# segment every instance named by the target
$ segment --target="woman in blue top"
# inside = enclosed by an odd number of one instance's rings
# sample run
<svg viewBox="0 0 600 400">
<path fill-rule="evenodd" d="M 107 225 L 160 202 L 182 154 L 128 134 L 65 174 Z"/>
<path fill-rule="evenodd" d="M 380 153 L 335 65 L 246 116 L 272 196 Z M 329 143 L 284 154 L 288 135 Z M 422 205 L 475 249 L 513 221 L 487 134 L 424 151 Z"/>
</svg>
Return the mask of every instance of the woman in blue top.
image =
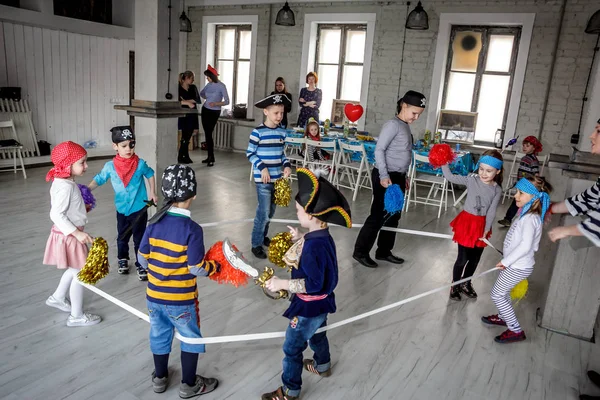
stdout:
<svg viewBox="0 0 600 400">
<path fill-rule="evenodd" d="M 209 64 L 204 74 L 208 82 L 205 87 L 201 90 L 200 95 L 205 101 L 202 108 L 201 115 L 201 120 L 206 137 L 206 141 L 208 153 L 208 158 L 201 162 L 206 163 L 209 167 L 213 166 L 215 161 L 214 152 L 213 132 L 221 112 L 221 107 L 229 104 L 230 102 L 226 86 L 218 80 L 218 71 Z"/>
<path fill-rule="evenodd" d="M 319 109 L 322 99 L 322 91 L 315 86 L 318 82 L 318 75 L 314 72 L 309 72 L 306 77 L 307 88 L 302 88 L 300 92 L 299 99 L 300 110 L 297 125 L 300 127 L 304 127 L 310 118 L 313 117 L 319 123 Z"/>
</svg>

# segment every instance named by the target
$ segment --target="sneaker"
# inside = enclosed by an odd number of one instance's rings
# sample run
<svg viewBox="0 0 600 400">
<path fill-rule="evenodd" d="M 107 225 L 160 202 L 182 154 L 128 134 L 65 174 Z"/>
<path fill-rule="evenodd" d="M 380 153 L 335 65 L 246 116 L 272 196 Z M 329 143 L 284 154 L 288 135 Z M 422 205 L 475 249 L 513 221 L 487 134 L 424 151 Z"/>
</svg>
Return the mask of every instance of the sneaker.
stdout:
<svg viewBox="0 0 600 400">
<path fill-rule="evenodd" d="M 267 258 L 267 255 L 264 250 L 262 246 L 252 247 L 252 252 L 256 258 L 265 259 Z"/>
<path fill-rule="evenodd" d="M 508 330 L 505 330 L 501 335 L 495 337 L 495 341 L 498 343 L 509 343 L 523 341 L 526 339 L 526 335 L 525 335 L 524 331 L 518 332 L 519 333 Z"/>
<path fill-rule="evenodd" d="M 477 294 L 474 289 L 470 280 L 460 285 L 460 291 L 470 298 L 477 298 Z"/>
<path fill-rule="evenodd" d="M 265 237 L 263 243 L 264 246 L 268 247 L 270 245 L 271 241 L 272 240 L 268 237 Z"/>
<path fill-rule="evenodd" d="M 498 221 L 499 224 L 505 227 L 510 227 L 511 225 L 511 221 L 506 218 L 503 219 Z"/>
<path fill-rule="evenodd" d="M 303 365 L 304 369 L 319 376 L 323 377 L 327 377 L 331 376 L 332 372 L 330 367 L 327 371 L 319 372 L 316 368 L 314 360 L 310 359 L 304 359 L 303 361 Z"/>
<path fill-rule="evenodd" d="M 153 391 L 156 393 L 161 393 L 165 392 L 168 386 L 169 381 L 168 374 L 166 377 L 160 378 L 156 377 L 156 374 L 154 370 L 152 373 L 152 377 Z"/>
<path fill-rule="evenodd" d="M 496 313 L 495 315 L 493 315 L 481 317 L 482 322 L 483 322 L 490 325 L 507 326 L 505 321 L 500 318 Z"/>
<path fill-rule="evenodd" d="M 137 271 L 138 279 L 141 281 L 147 281 L 148 279 L 147 274 L 148 276 L 147 270 L 144 269 L 140 266 L 141 267 L 137 267 Z"/>
<path fill-rule="evenodd" d="M 64 312 L 71 312 L 71 305 L 69 300 L 65 298 L 64 300 L 59 300 L 55 298 L 51 295 L 46 301 L 45 304 L 51 307 L 57 308 L 58 309 Z"/>
<path fill-rule="evenodd" d="M 127 274 L 129 273 L 129 269 L 128 260 L 124 259 L 119 259 L 118 262 L 118 273 L 121 274 Z"/>
<path fill-rule="evenodd" d="M 214 378 L 206 378 L 196 374 L 196 381 L 194 386 L 190 386 L 185 383 L 181 383 L 179 393 L 180 398 L 185 399 L 209 393 L 213 391 L 217 388 L 219 381 Z"/>
<path fill-rule="evenodd" d="M 272 392 L 263 394 L 261 397 L 261 400 L 298 400 L 300 396 L 297 396 L 285 395 L 283 391 L 283 387 L 280 386 L 278 389 Z"/>
<path fill-rule="evenodd" d="M 67 326 L 70 327 L 88 326 L 95 325 L 101 322 L 101 318 L 100 316 L 88 313 L 84 313 L 81 317 L 74 317 L 70 315 L 67 320 Z"/>
<path fill-rule="evenodd" d="M 452 286 L 450 292 L 450 299 L 453 300 L 457 301 L 461 301 L 460 288 L 457 286 Z"/>
</svg>

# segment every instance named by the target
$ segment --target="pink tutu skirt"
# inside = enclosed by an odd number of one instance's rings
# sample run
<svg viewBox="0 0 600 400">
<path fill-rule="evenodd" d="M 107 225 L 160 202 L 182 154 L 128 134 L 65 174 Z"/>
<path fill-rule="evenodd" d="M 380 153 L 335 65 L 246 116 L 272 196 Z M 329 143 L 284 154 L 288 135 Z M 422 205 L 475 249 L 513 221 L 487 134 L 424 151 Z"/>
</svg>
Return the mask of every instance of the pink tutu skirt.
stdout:
<svg viewBox="0 0 600 400">
<path fill-rule="evenodd" d="M 55 226 L 53 226 L 49 237 L 46 246 L 43 260 L 43 264 L 48 265 L 55 265 L 59 269 L 65 269 L 70 268 L 81 269 L 85 264 L 88 253 L 88 249 L 86 245 L 81 243 L 72 235 L 66 236 Z M 78 229 L 83 230 L 83 227 Z"/>
</svg>

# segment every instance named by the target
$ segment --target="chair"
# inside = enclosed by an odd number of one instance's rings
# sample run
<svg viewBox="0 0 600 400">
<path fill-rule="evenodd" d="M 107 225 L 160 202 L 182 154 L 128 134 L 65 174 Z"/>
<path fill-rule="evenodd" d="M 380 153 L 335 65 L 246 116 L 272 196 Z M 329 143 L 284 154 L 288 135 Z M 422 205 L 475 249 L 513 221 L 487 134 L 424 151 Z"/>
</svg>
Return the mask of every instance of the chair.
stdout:
<svg viewBox="0 0 600 400">
<path fill-rule="evenodd" d="M 13 163 L 13 170 L 16 175 L 18 169 L 22 170 L 23 176 L 25 180 L 27 177 L 23 161 L 22 154 L 23 146 L 20 144 L 13 121 L 9 120 L 7 121 L 0 121 L 0 140 L 10 141 L 11 143 L 5 146 L 0 146 L 0 153 L 12 153 Z M 17 156 L 21 167 L 17 169 Z M 9 134 L 3 133 L 7 130 L 9 130 Z M 4 170 L 1 172 L 7 172 L 11 170 Z"/>
<path fill-rule="evenodd" d="M 438 207 L 438 219 L 441 215 L 442 206 L 444 206 L 447 211 L 448 181 L 442 176 L 418 173 L 417 168 L 417 163 L 428 163 L 429 161 L 427 156 L 420 155 L 413 151 L 413 158 L 409 170 L 409 174 L 410 184 L 407 196 L 405 202 L 405 212 L 408 212 L 410 202 L 418 204 L 431 205 Z M 417 186 L 425 186 L 430 188 L 427 197 L 419 197 L 416 192 Z M 441 190 L 440 200 L 435 198 L 438 190 Z M 431 194 L 435 191 L 433 198 Z"/>
<path fill-rule="evenodd" d="M 371 173 L 365 149 L 363 143 L 353 144 L 340 140 L 339 142 L 340 150 L 338 153 L 338 159 L 336 163 L 337 171 L 335 175 L 335 180 L 334 184 L 338 187 L 344 187 L 353 191 L 353 196 L 352 200 L 355 201 L 360 187 L 368 188 L 372 190 L 371 181 Z M 352 154 L 360 154 L 360 161 L 352 161 Z M 345 176 L 348 180 L 348 184 L 341 183 Z"/>
<path fill-rule="evenodd" d="M 516 191 L 514 188 L 514 186 L 519 179 L 518 176 L 518 171 L 520 160 L 526 155 L 520 152 L 516 152 L 513 160 L 511 164 L 511 167 L 505 191 L 504 189 L 503 195 L 502 204 L 504 204 L 506 197 L 513 197 Z M 539 174 L 542 175 L 547 164 L 549 159 L 549 155 L 545 155 L 543 156 L 539 156 L 538 159 L 540 165 L 540 169 Z"/>
<path fill-rule="evenodd" d="M 284 153 L 286 157 L 292 166 L 297 168 L 300 167 L 304 167 L 304 157 L 301 153 L 305 142 L 305 138 L 298 138 L 286 137 L 284 144 Z M 253 181 L 254 177 L 253 172 L 253 166 L 251 165 L 250 171 L 250 175 L 249 180 Z M 296 179 L 296 175 L 294 173 L 289 177 L 292 179 Z"/>
<path fill-rule="evenodd" d="M 306 147 L 312 146 L 316 149 L 318 148 L 327 151 L 330 155 L 332 157 L 328 160 L 319 160 L 309 161 L 307 149 L 305 152 L 304 165 L 306 168 L 317 169 L 322 168 L 329 169 L 329 173 L 327 179 L 331 182 L 335 181 L 333 178 L 336 172 L 335 167 L 336 167 L 337 153 L 337 146 L 336 141 L 314 141 L 307 138 L 305 141 Z"/>
</svg>

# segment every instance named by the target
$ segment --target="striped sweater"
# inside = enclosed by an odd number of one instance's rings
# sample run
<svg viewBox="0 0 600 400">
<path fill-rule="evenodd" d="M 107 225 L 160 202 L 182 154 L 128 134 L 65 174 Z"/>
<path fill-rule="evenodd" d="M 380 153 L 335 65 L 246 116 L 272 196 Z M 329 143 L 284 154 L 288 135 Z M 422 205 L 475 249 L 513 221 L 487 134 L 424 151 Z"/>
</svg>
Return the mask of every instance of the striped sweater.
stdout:
<svg viewBox="0 0 600 400">
<path fill-rule="evenodd" d="M 576 215 L 585 214 L 588 218 L 579 224 L 578 227 L 582 234 L 588 238 L 594 245 L 600 247 L 600 176 L 595 185 L 594 185 L 585 191 L 566 200 L 566 205 L 571 215 L 576 216 Z"/>
<path fill-rule="evenodd" d="M 196 282 L 196 276 L 210 276 L 216 271 L 215 261 L 204 261 L 205 250 L 203 240 L 203 230 L 197 223 L 191 220 L 189 210 L 172 207 L 167 214 L 158 222 L 147 227 L 139 248 L 139 259 L 142 266 L 148 269 L 148 278 L 147 299 L 151 302 L 168 305 L 185 305 L 194 304 L 198 296 Z"/>
<path fill-rule="evenodd" d="M 520 163 L 518 169 L 518 174 L 519 178 L 531 176 L 536 176 L 539 172 L 539 160 L 535 154 L 527 154 L 521 158 Z"/>
<path fill-rule="evenodd" d="M 247 157 L 253 166 L 254 181 L 261 184 L 261 171 L 267 167 L 272 182 L 281 177 L 283 168 L 290 167 L 290 163 L 285 156 L 284 151 L 285 131 L 280 127 L 270 128 L 262 124 L 252 131 L 246 153 Z"/>
</svg>

